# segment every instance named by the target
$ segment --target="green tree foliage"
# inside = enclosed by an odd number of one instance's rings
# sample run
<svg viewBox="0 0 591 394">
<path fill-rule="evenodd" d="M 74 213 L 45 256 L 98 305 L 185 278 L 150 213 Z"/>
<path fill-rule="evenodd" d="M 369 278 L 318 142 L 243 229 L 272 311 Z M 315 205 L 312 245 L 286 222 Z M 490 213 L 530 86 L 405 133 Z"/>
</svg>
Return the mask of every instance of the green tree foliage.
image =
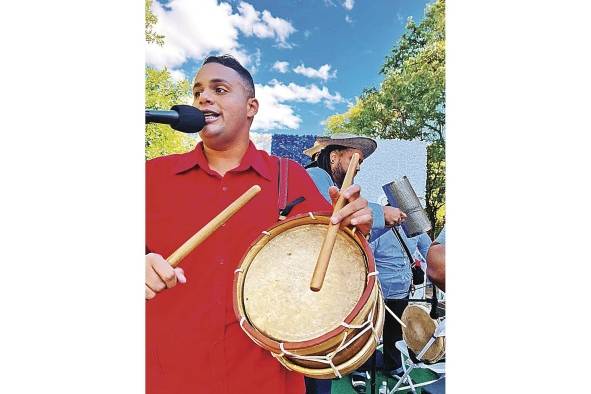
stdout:
<svg viewBox="0 0 591 394">
<path fill-rule="evenodd" d="M 156 43 L 159 45 L 164 45 L 164 35 L 159 35 L 153 31 L 153 27 L 157 22 L 157 17 L 152 13 L 151 8 L 152 0 L 145 0 L 145 39 L 147 43 Z"/>
<path fill-rule="evenodd" d="M 160 109 L 168 109 L 173 105 L 184 102 L 190 94 L 189 82 L 185 80 L 175 81 L 167 69 L 157 70 L 146 66 L 145 71 L 145 108 Z M 145 157 L 149 159 L 169 154 L 186 152 L 195 146 L 196 140 L 183 133 L 173 130 L 168 125 L 154 124 L 148 124 L 145 128 Z M 157 23 L 157 18 L 150 10 L 151 0 L 146 0 L 146 42 L 164 45 L 164 36 L 156 34 L 153 30 L 153 26 Z"/>
<path fill-rule="evenodd" d="M 443 227 L 445 220 L 445 184 L 446 180 L 445 175 L 445 149 L 443 143 L 435 142 L 429 145 L 427 149 L 427 169 L 426 192 L 426 210 L 431 222 L 435 224 L 431 235 L 436 236 Z"/>
<path fill-rule="evenodd" d="M 156 70 L 146 66 L 145 93 L 145 108 L 169 109 L 171 106 L 185 101 L 190 91 L 189 82 L 185 80 L 176 82 L 172 79 L 168 70 Z M 145 130 L 146 136 L 145 141 L 146 159 L 157 157 L 174 153 L 183 153 L 188 151 L 194 147 L 196 142 L 194 139 L 183 133 L 174 130 L 167 125 L 157 124 L 147 124 Z"/>
<path fill-rule="evenodd" d="M 384 79 L 379 88 L 365 89 L 355 104 L 346 113 L 334 115 L 325 120 L 328 133 L 347 132 L 387 139 L 421 140 L 429 142 L 427 157 L 427 181 L 426 210 L 435 228 L 432 235 L 437 234 L 444 224 L 445 192 L 445 0 L 438 0 L 427 6 L 424 19 L 417 25 L 411 18 L 407 22 L 405 32 L 386 58 L 380 73 L 384 75 Z"/>
</svg>

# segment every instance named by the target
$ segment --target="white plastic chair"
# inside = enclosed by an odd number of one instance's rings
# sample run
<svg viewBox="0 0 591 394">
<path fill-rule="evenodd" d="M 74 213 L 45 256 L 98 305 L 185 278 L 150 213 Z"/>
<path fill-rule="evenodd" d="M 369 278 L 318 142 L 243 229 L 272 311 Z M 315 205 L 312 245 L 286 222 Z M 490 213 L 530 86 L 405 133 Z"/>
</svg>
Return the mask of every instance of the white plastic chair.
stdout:
<svg viewBox="0 0 591 394">
<path fill-rule="evenodd" d="M 417 363 L 413 362 L 409 355 L 408 347 L 404 341 L 400 339 L 395 345 L 401 353 L 402 363 L 404 373 L 393 389 L 387 393 L 391 394 L 397 391 L 405 390 L 410 388 L 413 393 L 416 394 L 415 388 L 430 385 L 443 378 L 445 371 L 445 363 L 444 361 L 432 364 L 426 364 L 421 362 Z M 414 384 L 410 376 L 410 372 L 416 368 L 423 368 L 428 369 L 438 374 L 440 377 L 431 381 Z M 445 319 L 440 322 L 433 335 L 416 357 L 419 361 L 429 349 L 438 337 L 445 336 Z M 400 386 L 406 381 L 408 381 L 408 386 Z M 406 357 L 406 363 L 404 358 L 404 357 Z"/>
</svg>

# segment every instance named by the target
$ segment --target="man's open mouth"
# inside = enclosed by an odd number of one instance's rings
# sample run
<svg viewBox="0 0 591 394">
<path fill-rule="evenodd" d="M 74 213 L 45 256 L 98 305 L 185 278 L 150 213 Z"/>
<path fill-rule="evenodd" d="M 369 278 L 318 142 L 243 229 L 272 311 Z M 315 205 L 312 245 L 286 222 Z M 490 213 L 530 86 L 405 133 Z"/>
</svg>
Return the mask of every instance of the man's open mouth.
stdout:
<svg viewBox="0 0 591 394">
<path fill-rule="evenodd" d="M 216 112 L 212 111 L 207 110 L 209 111 L 203 111 L 203 115 L 204 113 L 206 123 L 210 123 L 215 121 L 220 115 Z"/>
</svg>

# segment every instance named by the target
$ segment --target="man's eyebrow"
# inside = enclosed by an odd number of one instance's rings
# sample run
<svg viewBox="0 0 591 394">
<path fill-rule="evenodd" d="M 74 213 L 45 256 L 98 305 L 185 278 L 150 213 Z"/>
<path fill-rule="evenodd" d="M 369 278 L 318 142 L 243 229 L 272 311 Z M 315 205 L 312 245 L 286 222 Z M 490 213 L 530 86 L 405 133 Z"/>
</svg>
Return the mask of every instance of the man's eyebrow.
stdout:
<svg viewBox="0 0 591 394">
<path fill-rule="evenodd" d="M 230 84 L 230 82 L 226 80 L 219 78 L 214 79 L 210 80 L 210 84 L 215 83 L 221 83 Z"/>
<path fill-rule="evenodd" d="M 231 83 L 226 80 L 220 78 L 216 78 L 209 81 L 209 84 L 222 83 L 224 83 L 230 85 L 230 84 Z M 193 87 L 193 89 L 197 87 L 201 87 L 203 85 L 199 82 L 196 82 Z"/>
</svg>

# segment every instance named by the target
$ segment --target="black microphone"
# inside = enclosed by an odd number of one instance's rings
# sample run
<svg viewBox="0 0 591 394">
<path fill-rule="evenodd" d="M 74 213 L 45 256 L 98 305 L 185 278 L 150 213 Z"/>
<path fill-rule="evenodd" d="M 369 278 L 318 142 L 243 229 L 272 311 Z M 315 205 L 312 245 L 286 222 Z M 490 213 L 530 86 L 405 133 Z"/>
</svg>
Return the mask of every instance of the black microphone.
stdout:
<svg viewBox="0 0 591 394">
<path fill-rule="evenodd" d="M 195 107 L 188 105 L 174 105 L 170 111 L 154 110 L 145 110 L 145 123 L 158 123 L 170 125 L 173 129 L 186 133 L 195 133 L 200 131 L 205 125 L 205 118 L 203 113 Z"/>
</svg>

